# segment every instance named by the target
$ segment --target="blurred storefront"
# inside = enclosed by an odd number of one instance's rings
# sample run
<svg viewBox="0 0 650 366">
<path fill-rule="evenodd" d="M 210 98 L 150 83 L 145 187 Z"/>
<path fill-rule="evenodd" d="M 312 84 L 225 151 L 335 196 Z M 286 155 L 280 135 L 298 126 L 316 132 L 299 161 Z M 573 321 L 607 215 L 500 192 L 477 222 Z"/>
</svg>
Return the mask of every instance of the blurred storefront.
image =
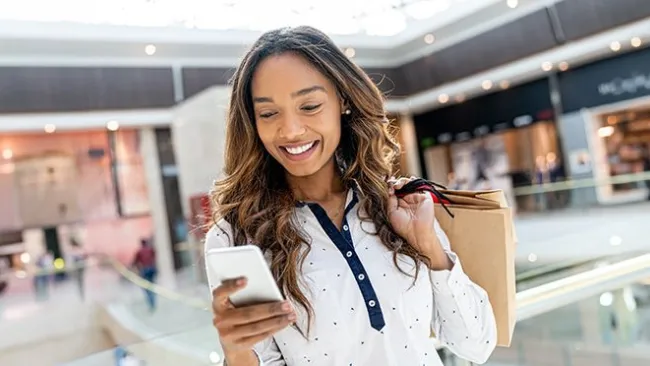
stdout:
<svg viewBox="0 0 650 366">
<path fill-rule="evenodd" d="M 564 113 L 561 119 L 565 148 L 570 159 L 569 171 L 582 178 L 604 180 L 614 177 L 623 178 L 620 183 L 610 184 L 601 184 L 592 194 L 592 200 L 599 204 L 614 204 L 639 201 L 648 199 L 648 183 L 631 177 L 628 182 L 625 177 L 650 170 L 650 49 L 644 49 L 582 66 L 558 75 Z"/>
<path fill-rule="evenodd" d="M 451 106 L 414 116 L 416 132 L 420 148 L 421 171 L 430 179 L 458 189 L 503 189 L 512 203 L 517 205 L 519 210 L 533 210 L 537 204 L 533 197 L 514 198 L 513 187 L 530 185 L 559 179 L 564 176 L 562 157 L 559 147 L 554 110 L 550 98 L 550 86 L 547 78 L 514 87 L 501 86 L 503 90 Z"/>
<path fill-rule="evenodd" d="M 84 252 L 108 254 L 127 264 L 140 243 L 139 239 L 151 236 L 153 228 L 151 223 L 148 189 L 140 146 L 138 130 L 122 129 L 118 131 L 99 130 L 95 131 L 3 134 L 0 138 L 2 153 L 0 160 L 0 195 L 3 203 L 0 213 L 0 233 L 2 237 L 15 236 L 7 233 L 20 233 L 19 239 L 3 247 L 3 255 L 11 255 L 21 261 L 12 260 L 11 266 L 32 265 L 48 252 L 63 265 L 79 249 L 73 247 L 82 246 Z"/>
</svg>

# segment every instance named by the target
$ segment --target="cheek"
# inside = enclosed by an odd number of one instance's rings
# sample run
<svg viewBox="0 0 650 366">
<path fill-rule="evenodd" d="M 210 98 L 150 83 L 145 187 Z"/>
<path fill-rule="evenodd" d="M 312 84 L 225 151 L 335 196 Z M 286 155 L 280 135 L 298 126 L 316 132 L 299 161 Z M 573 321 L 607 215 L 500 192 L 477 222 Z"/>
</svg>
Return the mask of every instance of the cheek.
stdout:
<svg viewBox="0 0 650 366">
<path fill-rule="evenodd" d="M 330 117 L 329 121 L 325 124 L 323 124 L 324 128 L 323 129 L 323 134 L 327 141 L 327 145 L 336 148 L 338 145 L 341 138 L 341 123 L 340 119 L 335 119 L 337 118 Z"/>
<path fill-rule="evenodd" d="M 260 126 L 260 124 L 256 124 L 256 129 L 258 136 L 264 147 L 270 154 L 274 154 L 273 148 L 274 144 L 273 143 L 274 139 L 273 138 L 273 134 L 269 129 L 264 127 L 265 126 Z"/>
</svg>

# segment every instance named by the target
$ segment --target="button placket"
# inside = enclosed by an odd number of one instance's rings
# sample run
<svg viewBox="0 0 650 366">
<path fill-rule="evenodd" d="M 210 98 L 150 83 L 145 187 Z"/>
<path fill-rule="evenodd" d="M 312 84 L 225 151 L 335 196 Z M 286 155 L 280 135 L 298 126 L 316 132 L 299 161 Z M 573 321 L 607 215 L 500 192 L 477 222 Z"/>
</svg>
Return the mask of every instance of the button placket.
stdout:
<svg viewBox="0 0 650 366">
<path fill-rule="evenodd" d="M 377 299 L 377 295 L 358 255 L 355 251 L 351 233 L 351 227 L 347 220 L 347 214 L 356 203 L 356 199 L 353 199 L 352 203 L 346 210 L 343 220 L 342 230 L 336 227 L 327 215 L 323 208 L 316 204 L 310 204 L 309 207 L 316 217 L 322 228 L 340 252 L 347 263 L 352 273 L 355 277 L 368 312 L 369 321 L 372 328 L 379 331 L 385 326 L 385 322 L 380 304 Z"/>
</svg>

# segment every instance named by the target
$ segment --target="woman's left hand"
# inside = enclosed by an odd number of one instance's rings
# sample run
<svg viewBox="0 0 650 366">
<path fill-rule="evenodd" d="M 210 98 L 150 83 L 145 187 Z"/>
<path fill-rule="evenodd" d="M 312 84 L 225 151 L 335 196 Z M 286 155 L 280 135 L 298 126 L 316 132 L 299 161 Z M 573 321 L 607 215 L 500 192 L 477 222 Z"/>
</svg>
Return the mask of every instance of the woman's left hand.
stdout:
<svg viewBox="0 0 650 366">
<path fill-rule="evenodd" d="M 434 229 L 435 216 L 434 207 L 434 202 L 430 195 L 426 192 L 418 192 L 409 194 L 399 199 L 395 194 L 395 190 L 399 189 L 407 183 L 416 178 L 412 177 L 389 181 L 389 194 L 388 217 L 393 229 L 399 235 L 422 254 L 431 252 L 430 246 L 434 244 L 438 240 L 430 240 L 436 237 Z"/>
</svg>

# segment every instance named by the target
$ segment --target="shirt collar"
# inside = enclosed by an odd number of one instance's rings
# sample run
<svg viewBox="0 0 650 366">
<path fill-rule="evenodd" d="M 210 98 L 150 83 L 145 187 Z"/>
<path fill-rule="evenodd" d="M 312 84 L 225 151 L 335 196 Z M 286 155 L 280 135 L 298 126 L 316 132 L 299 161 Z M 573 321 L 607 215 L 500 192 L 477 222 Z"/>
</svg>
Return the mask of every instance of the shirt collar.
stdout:
<svg viewBox="0 0 650 366">
<path fill-rule="evenodd" d="M 346 214 L 359 202 L 358 195 L 356 191 L 357 190 L 350 188 L 352 189 L 349 189 L 347 194 L 345 206 L 345 214 Z M 316 204 L 302 201 L 296 201 L 296 207 L 301 208 L 311 204 Z"/>
</svg>

